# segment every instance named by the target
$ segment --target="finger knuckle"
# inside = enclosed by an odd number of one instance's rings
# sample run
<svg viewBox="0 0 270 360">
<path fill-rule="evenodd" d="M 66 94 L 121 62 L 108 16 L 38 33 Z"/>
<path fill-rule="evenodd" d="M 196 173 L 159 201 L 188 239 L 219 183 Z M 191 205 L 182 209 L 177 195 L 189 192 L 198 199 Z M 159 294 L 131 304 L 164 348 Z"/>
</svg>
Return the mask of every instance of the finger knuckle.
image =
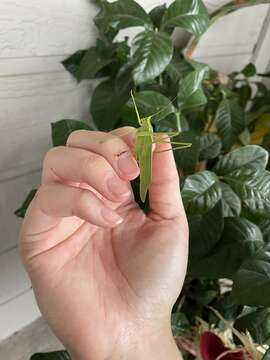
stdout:
<svg viewBox="0 0 270 360">
<path fill-rule="evenodd" d="M 128 147 L 126 143 L 120 138 L 119 137 L 110 135 L 103 140 L 102 144 L 104 151 L 105 152 L 109 154 L 118 155 L 118 154 L 128 150 Z"/>
<path fill-rule="evenodd" d="M 101 162 L 102 157 L 96 154 L 91 154 L 86 157 L 82 158 L 81 162 L 81 166 L 82 172 L 83 174 L 88 173 L 90 172 L 88 171 L 93 171 L 94 168 L 99 166 Z"/>
<path fill-rule="evenodd" d="M 77 144 L 80 140 L 83 137 L 87 134 L 88 136 L 90 133 L 90 131 L 89 130 L 85 130 L 81 129 L 83 130 L 78 130 L 74 131 L 69 135 L 67 140 L 66 145 L 69 146 L 73 144 Z"/>
<path fill-rule="evenodd" d="M 66 148 L 63 146 L 56 146 L 58 147 L 54 147 L 49 150 L 48 151 L 45 155 L 43 161 L 43 168 L 47 167 L 58 154 L 61 151 Z"/>
</svg>

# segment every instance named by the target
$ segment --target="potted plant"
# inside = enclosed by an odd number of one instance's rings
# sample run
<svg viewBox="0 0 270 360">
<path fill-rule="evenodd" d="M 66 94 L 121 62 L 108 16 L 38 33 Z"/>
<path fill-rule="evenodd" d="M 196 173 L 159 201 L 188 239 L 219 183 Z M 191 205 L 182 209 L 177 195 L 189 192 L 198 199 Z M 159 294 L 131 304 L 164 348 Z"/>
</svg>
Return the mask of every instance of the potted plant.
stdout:
<svg viewBox="0 0 270 360">
<path fill-rule="evenodd" d="M 244 7 L 270 2 L 266 0 L 232 1 L 209 15 L 202 0 L 176 0 L 169 6 L 164 5 L 158 6 L 148 13 L 133 0 L 118 0 L 111 3 L 105 0 L 96 0 L 100 10 L 94 21 L 99 33 L 96 45 L 88 49 L 78 51 L 63 62 L 64 67 L 80 82 L 100 79 L 91 98 L 90 110 L 93 122 L 73 120 L 62 120 L 52 124 L 52 141 L 54 146 L 64 145 L 70 133 L 75 130 L 96 128 L 105 131 L 127 125 L 138 126 L 134 109 L 130 97 L 130 91 L 133 90 L 140 114 L 144 116 L 160 113 L 152 118 L 154 129 L 158 132 L 182 129 L 176 141 L 192 143 L 192 147 L 175 153 L 175 160 L 182 177 L 181 185 L 182 195 L 190 226 L 190 252 L 188 272 L 183 290 L 174 308 L 172 316 L 172 327 L 179 347 L 186 358 L 199 357 L 208 360 L 219 358 L 236 358 L 267 359 L 270 355 L 265 350 L 270 338 L 270 165 L 269 161 L 270 139 L 270 92 L 260 80 L 270 74 L 258 74 L 254 64 L 249 64 L 240 71 L 226 76 L 191 58 L 201 35 L 220 17 Z M 177 27 L 183 28 L 193 36 L 186 49 L 178 48 L 172 39 L 172 32 Z M 115 37 L 122 28 L 142 26 L 131 43 L 129 37 L 120 42 Z M 67 352 L 56 352 L 49 354 L 35 354 L 31 360 L 69 359 Z M 34 189 L 16 212 L 22 218 L 29 203 L 35 194 Z M 147 211 L 147 204 L 139 201 L 138 180 L 132 183 L 136 198 L 142 208 Z"/>
</svg>

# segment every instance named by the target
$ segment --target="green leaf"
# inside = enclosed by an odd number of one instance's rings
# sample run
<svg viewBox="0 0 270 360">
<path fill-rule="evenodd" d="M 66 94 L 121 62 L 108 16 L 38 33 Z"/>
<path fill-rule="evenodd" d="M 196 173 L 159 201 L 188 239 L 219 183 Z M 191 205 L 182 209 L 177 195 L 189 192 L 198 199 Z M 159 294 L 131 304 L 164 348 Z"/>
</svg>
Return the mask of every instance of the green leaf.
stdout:
<svg viewBox="0 0 270 360">
<path fill-rule="evenodd" d="M 222 143 L 220 139 L 217 135 L 209 133 L 204 133 L 200 138 L 200 157 L 199 155 L 200 160 L 204 160 L 213 159 L 217 157 L 220 153 L 222 148 Z"/>
<path fill-rule="evenodd" d="M 77 130 L 91 130 L 90 126 L 83 122 L 76 120 L 66 119 L 51 123 L 51 130 L 53 146 L 65 146 L 68 138 L 71 133 Z"/>
<path fill-rule="evenodd" d="M 87 51 L 85 50 L 80 50 L 78 51 L 69 57 L 65 59 L 62 63 L 66 70 L 72 74 L 76 79 L 77 77 L 77 72 L 81 62 Z"/>
<path fill-rule="evenodd" d="M 173 83 L 178 83 L 179 81 L 184 79 L 188 74 L 194 70 L 193 66 L 184 58 L 182 54 L 179 50 L 175 48 L 174 50 L 173 57 L 170 63 L 167 67 L 165 71 L 166 73 L 170 78 Z"/>
<path fill-rule="evenodd" d="M 174 151 L 174 155 L 177 166 L 184 175 L 188 175 L 195 172 L 196 166 L 199 156 L 199 144 L 198 137 L 193 133 L 189 131 L 185 131 L 180 133 L 177 137 L 174 137 L 173 141 L 184 143 L 190 143 L 193 145 L 190 147 L 185 149 L 181 149 Z"/>
<path fill-rule="evenodd" d="M 246 65 L 241 72 L 244 76 L 248 77 L 252 77 L 256 75 L 257 71 L 256 66 L 252 63 L 250 63 Z"/>
<path fill-rule="evenodd" d="M 101 39 L 102 39 L 107 42 L 111 43 L 117 34 L 118 33 L 118 29 L 113 28 L 111 25 L 111 10 L 110 12 L 111 5 L 110 3 L 106 1 L 102 1 L 100 4 L 100 9 L 99 13 L 95 16 L 94 21 L 95 24 L 99 31 Z"/>
<path fill-rule="evenodd" d="M 257 111 L 253 112 L 247 114 L 247 124 L 251 124 L 251 123 L 259 118 L 263 115 L 267 113 L 270 113 L 270 105 L 262 105 Z"/>
<path fill-rule="evenodd" d="M 253 340 L 258 344 L 264 344 L 270 341 L 270 309 L 266 308 L 267 309 L 256 309 L 252 311 L 247 314 L 240 317 L 236 320 L 234 324 L 234 328 L 243 333 L 249 332 Z"/>
<path fill-rule="evenodd" d="M 196 91 L 188 98 L 183 106 L 181 106 L 181 109 L 184 110 L 195 108 L 205 105 L 207 103 L 207 99 L 205 95 L 202 87 L 198 87 L 200 88 Z"/>
<path fill-rule="evenodd" d="M 195 70 L 188 74 L 179 84 L 178 99 L 178 103 L 181 110 L 187 109 L 203 105 L 207 102 L 207 100 L 202 89 L 201 85 L 205 75 L 208 69 L 205 67 L 199 70 Z"/>
<path fill-rule="evenodd" d="M 172 330 L 174 335 L 178 335 L 182 333 L 184 333 L 189 329 L 191 325 L 190 325 L 189 321 L 186 316 L 183 312 L 176 312 L 172 314 L 171 320 L 172 326 Z"/>
<path fill-rule="evenodd" d="M 240 304 L 252 306 L 259 306 L 270 307 L 270 280 L 269 276 L 270 272 L 270 245 L 266 245 L 264 248 L 259 250 L 256 255 L 245 261 L 238 270 L 234 278 L 234 283 L 233 288 L 232 295 L 235 301 Z"/>
<path fill-rule="evenodd" d="M 110 26 L 113 28 L 118 30 L 130 27 L 138 26 L 142 26 L 148 29 L 152 29 L 153 25 L 150 17 L 140 5 L 136 2 L 132 0 L 119 0 L 112 2 L 109 6 L 109 10 Z"/>
<path fill-rule="evenodd" d="M 220 240 L 216 246 L 207 257 L 202 258 L 192 264 L 191 271 L 194 276 L 207 277 L 211 279 L 223 278 L 232 278 L 232 277 L 243 262 L 246 259 L 255 254 L 257 250 L 263 247 L 264 243 L 260 229 L 254 224 L 244 218 L 236 217 L 224 219 L 224 228 L 222 236 Z"/>
<path fill-rule="evenodd" d="M 28 207 L 33 199 L 37 191 L 37 189 L 34 189 L 30 191 L 26 198 L 23 202 L 22 204 L 14 213 L 17 217 L 24 218 Z"/>
<path fill-rule="evenodd" d="M 250 144 L 251 142 L 251 136 L 250 132 L 248 128 L 244 128 L 246 129 L 239 135 L 239 140 L 241 144 L 241 145 L 245 146 Z"/>
<path fill-rule="evenodd" d="M 134 64 L 133 71 L 133 77 L 134 81 L 137 85 L 149 82 L 159 76 L 166 68 L 170 62 L 172 58 L 173 54 L 173 45 L 172 40 L 168 34 L 161 32 L 149 31 L 145 31 L 138 34 L 134 39 L 132 43 L 131 52 L 131 56 L 133 60 Z"/>
<path fill-rule="evenodd" d="M 221 314 L 223 318 L 233 323 L 233 322 L 237 316 L 238 316 L 242 309 L 242 306 L 240 306 L 233 301 L 231 296 L 231 292 L 230 291 L 225 293 L 222 297 L 218 297 L 215 302 L 210 305 L 215 309 Z M 219 318 L 213 313 L 209 313 L 209 323 L 214 324 L 218 324 L 219 329 L 224 329 L 225 331 L 224 326 L 226 329 L 226 324 Z"/>
<path fill-rule="evenodd" d="M 267 151 L 261 147 L 256 145 L 249 145 L 242 147 L 232 151 L 221 158 L 215 166 L 213 170 L 220 175 L 225 175 L 230 173 L 236 170 L 245 168 L 254 169 L 262 168 L 262 169 L 266 168 L 268 161 L 269 156 Z"/>
<path fill-rule="evenodd" d="M 235 193 L 239 196 L 242 201 L 244 206 L 250 210 L 254 214 L 266 217 L 269 217 L 270 213 L 270 174 L 267 170 L 258 169 L 255 171 L 251 168 L 244 168 L 236 171 L 230 174 L 223 177 L 223 180 L 231 186 Z"/>
<path fill-rule="evenodd" d="M 241 200 L 231 188 L 230 186 L 222 182 L 219 184 L 221 185 L 222 193 L 222 199 L 223 213 L 224 217 L 226 217 L 239 216 L 241 212 Z"/>
<path fill-rule="evenodd" d="M 222 208 L 220 200 L 210 211 L 202 215 L 197 215 L 189 216 L 188 218 L 190 233 L 190 241 L 189 262 L 191 263 L 196 262 L 209 254 L 219 241 L 223 231 L 224 223 Z"/>
<path fill-rule="evenodd" d="M 104 130 L 109 131 L 113 129 L 116 125 L 120 118 L 120 113 L 121 109 L 128 99 L 130 95 L 127 93 L 120 94 L 116 92 L 115 83 L 111 80 L 106 80 L 98 85 L 95 90 L 92 96 L 91 104 L 90 109 L 92 115 L 95 123 L 99 130 L 104 131 Z"/>
<path fill-rule="evenodd" d="M 119 70 L 115 78 L 115 86 L 116 90 L 119 94 L 124 93 L 130 93 L 130 92 L 133 88 L 134 85 L 132 77 L 132 65 L 128 62 L 126 63 L 124 63 L 122 67 Z"/>
<path fill-rule="evenodd" d="M 152 9 L 149 14 L 150 17 L 155 28 L 159 29 L 160 28 L 162 19 L 166 10 L 167 9 L 166 4 L 162 4 L 164 5 L 157 6 Z"/>
<path fill-rule="evenodd" d="M 182 28 L 188 31 L 198 38 L 208 29 L 209 25 L 209 19 L 208 12 L 204 4 L 201 0 L 176 0 L 170 5 L 165 14 L 162 20 L 162 29 L 168 29 L 176 27 Z"/>
<path fill-rule="evenodd" d="M 246 107 L 249 100 L 251 99 L 252 95 L 252 87 L 250 85 L 244 84 L 246 85 L 243 85 L 238 88 L 237 89 L 237 93 L 239 101 L 239 104 L 244 108 Z"/>
<path fill-rule="evenodd" d="M 267 243 L 270 243 L 270 219 L 264 218 L 266 219 L 260 219 L 260 222 L 259 220 L 258 225 L 260 228 L 264 237 L 264 241 Z"/>
<path fill-rule="evenodd" d="M 151 91 L 145 90 L 147 91 L 143 91 L 135 93 L 134 96 L 138 109 L 141 118 L 153 116 L 152 121 L 153 125 L 170 114 L 175 112 L 176 110 L 174 106 L 168 98 L 160 93 L 155 91 Z M 138 123 L 132 99 L 129 100 L 122 109 L 121 113 L 121 117 L 126 120 L 131 120 L 134 124 Z"/>
<path fill-rule="evenodd" d="M 85 54 L 77 70 L 76 75 L 76 76 L 79 81 L 86 79 L 93 79 L 97 76 L 98 72 L 106 66 L 110 64 L 114 61 L 113 55 L 114 49 L 109 49 L 104 53 L 103 53 L 96 48 L 98 47 L 91 47 Z"/>
<path fill-rule="evenodd" d="M 225 151 L 228 151 L 237 139 L 240 133 L 244 130 L 246 125 L 245 116 L 245 112 L 238 104 L 235 100 L 230 100 L 224 99 L 220 104 L 217 111 L 215 120 L 217 129 L 223 141 Z"/>
<path fill-rule="evenodd" d="M 185 181 L 182 191 L 182 195 L 184 203 L 186 209 L 189 214 L 199 214 L 204 213 L 208 211 L 214 207 L 221 197 L 221 189 L 219 181 L 215 173 L 208 171 L 205 171 L 188 176 Z"/>
<path fill-rule="evenodd" d="M 30 360 L 72 360 L 69 354 L 65 351 L 54 351 L 56 352 L 44 353 L 38 353 L 33 355 Z"/>
</svg>

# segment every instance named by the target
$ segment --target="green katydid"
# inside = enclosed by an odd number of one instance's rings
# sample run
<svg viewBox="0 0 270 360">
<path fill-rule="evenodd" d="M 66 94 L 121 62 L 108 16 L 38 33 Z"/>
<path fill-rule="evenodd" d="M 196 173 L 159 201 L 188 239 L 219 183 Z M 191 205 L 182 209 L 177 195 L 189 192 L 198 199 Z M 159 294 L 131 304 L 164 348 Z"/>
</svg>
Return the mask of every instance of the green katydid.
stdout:
<svg viewBox="0 0 270 360">
<path fill-rule="evenodd" d="M 155 114 L 142 118 L 140 116 L 133 94 L 131 90 L 131 95 L 136 113 L 138 121 L 140 127 L 136 130 L 135 156 L 140 168 L 140 197 L 143 202 L 145 202 L 146 197 L 149 187 L 151 183 L 152 175 L 152 144 L 165 143 L 169 143 L 178 146 L 170 150 L 182 149 L 189 147 L 193 144 L 190 143 L 172 142 L 169 140 L 175 137 L 181 132 L 155 133 L 151 122 L 152 118 L 156 115 L 162 111 L 162 110 Z M 162 139 L 165 134 L 167 138 L 167 141 Z"/>
</svg>

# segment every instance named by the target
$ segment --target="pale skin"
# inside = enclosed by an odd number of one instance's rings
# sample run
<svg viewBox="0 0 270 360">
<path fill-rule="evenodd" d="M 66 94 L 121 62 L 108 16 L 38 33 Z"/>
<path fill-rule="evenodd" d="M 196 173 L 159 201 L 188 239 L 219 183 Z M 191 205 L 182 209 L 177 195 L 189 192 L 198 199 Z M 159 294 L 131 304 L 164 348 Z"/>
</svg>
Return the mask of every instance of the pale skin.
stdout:
<svg viewBox="0 0 270 360">
<path fill-rule="evenodd" d="M 170 325 L 171 310 L 182 288 L 186 272 L 188 252 L 188 227 L 179 189 L 179 179 L 172 152 L 168 143 L 156 145 L 153 156 L 153 175 L 149 192 L 151 212 L 146 216 L 139 208 L 134 200 L 130 182 L 139 175 L 139 168 L 133 156 L 135 128 L 121 128 L 110 133 L 78 131 L 71 134 L 65 147 L 56 147 L 48 152 L 44 161 L 41 185 L 26 214 L 20 236 L 20 250 L 26 268 L 29 274 L 40 310 L 54 332 L 75 360 L 181 360 L 181 355 L 172 336 Z"/>
</svg>

